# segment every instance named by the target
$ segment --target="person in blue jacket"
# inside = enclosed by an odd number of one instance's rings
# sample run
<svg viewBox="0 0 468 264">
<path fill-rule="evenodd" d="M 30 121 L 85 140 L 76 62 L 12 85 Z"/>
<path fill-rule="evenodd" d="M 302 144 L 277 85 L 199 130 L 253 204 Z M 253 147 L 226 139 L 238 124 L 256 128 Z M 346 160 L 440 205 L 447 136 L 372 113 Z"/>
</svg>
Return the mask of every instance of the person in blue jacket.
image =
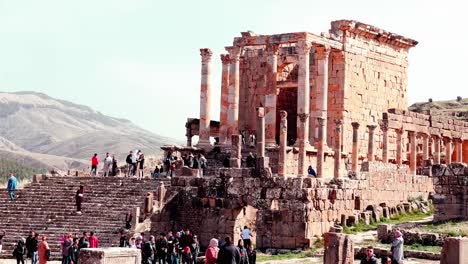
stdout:
<svg viewBox="0 0 468 264">
<path fill-rule="evenodd" d="M 15 176 L 14 176 L 12 172 L 10 172 L 7 186 L 8 193 L 11 201 L 13 201 L 15 197 L 14 192 L 16 190 L 17 184 L 17 180 Z"/>
</svg>

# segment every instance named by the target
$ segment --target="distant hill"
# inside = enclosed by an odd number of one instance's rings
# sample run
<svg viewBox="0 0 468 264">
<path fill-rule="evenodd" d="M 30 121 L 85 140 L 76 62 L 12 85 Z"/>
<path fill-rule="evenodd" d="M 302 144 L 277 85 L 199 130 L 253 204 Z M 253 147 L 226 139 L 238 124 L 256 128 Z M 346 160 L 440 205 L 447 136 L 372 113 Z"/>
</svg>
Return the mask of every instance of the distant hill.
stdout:
<svg viewBox="0 0 468 264">
<path fill-rule="evenodd" d="M 451 118 L 460 120 L 468 122 L 468 98 L 457 98 L 456 100 L 438 101 L 431 101 L 413 104 L 409 108 L 410 111 L 426 114 L 430 111 L 431 115 L 442 116 L 446 116 Z"/>
<path fill-rule="evenodd" d="M 10 160 L 30 160 L 25 164 L 38 165 L 44 165 L 50 168 L 66 169 L 75 167 L 80 168 L 88 166 L 91 155 L 96 152 L 102 155 L 106 152 L 115 154 L 119 161 L 123 161 L 126 154 L 132 149 L 141 149 L 147 156 L 157 155 L 161 152 L 160 147 L 165 144 L 173 144 L 180 143 L 173 139 L 163 137 L 143 129 L 137 126 L 128 120 L 116 118 L 104 115 L 88 107 L 70 102 L 53 98 L 41 93 L 28 92 L 5 93 L 0 91 L 0 158 L 6 158 Z"/>
</svg>

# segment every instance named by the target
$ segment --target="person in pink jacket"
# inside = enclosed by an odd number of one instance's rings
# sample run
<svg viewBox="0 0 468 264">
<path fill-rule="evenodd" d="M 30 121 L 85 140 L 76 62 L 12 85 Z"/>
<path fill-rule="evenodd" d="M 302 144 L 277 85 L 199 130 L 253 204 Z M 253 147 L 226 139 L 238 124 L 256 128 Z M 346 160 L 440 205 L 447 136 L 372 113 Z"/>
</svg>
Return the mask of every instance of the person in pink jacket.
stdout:
<svg viewBox="0 0 468 264">
<path fill-rule="evenodd" d="M 98 248 L 99 244 L 98 238 L 94 235 L 94 232 L 92 232 L 90 233 L 89 242 L 89 248 Z"/>
</svg>

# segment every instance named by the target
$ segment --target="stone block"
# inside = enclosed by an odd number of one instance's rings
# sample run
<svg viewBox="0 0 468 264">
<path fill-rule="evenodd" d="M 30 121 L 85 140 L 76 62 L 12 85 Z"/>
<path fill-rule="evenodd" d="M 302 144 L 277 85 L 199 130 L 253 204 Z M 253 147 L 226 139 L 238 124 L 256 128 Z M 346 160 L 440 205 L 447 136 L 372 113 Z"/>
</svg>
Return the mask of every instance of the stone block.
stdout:
<svg viewBox="0 0 468 264">
<path fill-rule="evenodd" d="M 392 225 L 386 224 L 379 224 L 377 228 L 377 236 L 378 240 L 384 242 L 388 242 L 391 240 L 391 236 L 390 236 L 392 228 Z"/>
<path fill-rule="evenodd" d="M 440 264 L 468 264 L 468 238 L 448 238 L 445 239 L 441 255 L 441 259 Z"/>
<path fill-rule="evenodd" d="M 323 259 L 325 264 L 334 264 L 338 263 L 345 264 L 354 264 L 354 248 L 352 239 L 347 235 L 336 233 L 329 232 L 324 234 L 324 243 L 325 251 Z"/>
<path fill-rule="evenodd" d="M 372 211 L 366 211 L 361 213 L 361 218 L 366 225 L 369 225 L 370 224 L 371 214 L 372 216 Z"/>
<path fill-rule="evenodd" d="M 141 254 L 140 250 L 136 249 L 124 248 L 86 248 L 80 250 L 79 259 L 81 264 L 141 264 Z"/>
</svg>

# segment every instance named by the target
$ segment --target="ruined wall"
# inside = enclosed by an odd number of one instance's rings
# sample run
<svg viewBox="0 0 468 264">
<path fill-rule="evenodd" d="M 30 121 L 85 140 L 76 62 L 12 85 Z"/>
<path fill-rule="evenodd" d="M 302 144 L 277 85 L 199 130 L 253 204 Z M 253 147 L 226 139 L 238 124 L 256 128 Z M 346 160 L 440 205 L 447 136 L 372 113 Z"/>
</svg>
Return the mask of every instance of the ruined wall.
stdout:
<svg viewBox="0 0 468 264">
<path fill-rule="evenodd" d="M 220 169 L 218 177 L 173 177 L 171 191 L 178 191 L 180 196 L 166 206 L 162 212 L 152 217 L 152 231 L 157 232 L 171 230 L 178 230 L 188 227 L 199 235 L 202 245 L 206 245 L 211 237 L 238 236 L 239 228 L 249 222 L 255 232 L 257 248 L 294 248 L 310 246 L 310 239 L 329 231 L 331 226 L 342 220 L 342 215 L 359 217 L 360 213 L 370 205 L 374 206 L 382 204 L 389 207 L 393 207 L 414 197 L 427 197 L 432 190 L 432 180 L 426 176 L 411 176 L 406 166 L 397 167 L 396 165 L 373 162 L 364 167 L 364 172 L 358 174 L 356 179 L 342 179 L 335 183 L 326 184 L 320 179 L 309 177 L 298 177 L 284 178 L 280 177 L 266 178 L 255 177 L 252 169 Z"/>
<path fill-rule="evenodd" d="M 433 202 L 435 211 L 434 217 L 434 221 L 441 221 L 453 219 L 468 219 L 468 165 L 458 163 L 454 163 L 447 166 L 445 165 L 436 165 L 432 166 L 432 170 L 434 187 L 436 193 L 433 198 Z"/>
</svg>

